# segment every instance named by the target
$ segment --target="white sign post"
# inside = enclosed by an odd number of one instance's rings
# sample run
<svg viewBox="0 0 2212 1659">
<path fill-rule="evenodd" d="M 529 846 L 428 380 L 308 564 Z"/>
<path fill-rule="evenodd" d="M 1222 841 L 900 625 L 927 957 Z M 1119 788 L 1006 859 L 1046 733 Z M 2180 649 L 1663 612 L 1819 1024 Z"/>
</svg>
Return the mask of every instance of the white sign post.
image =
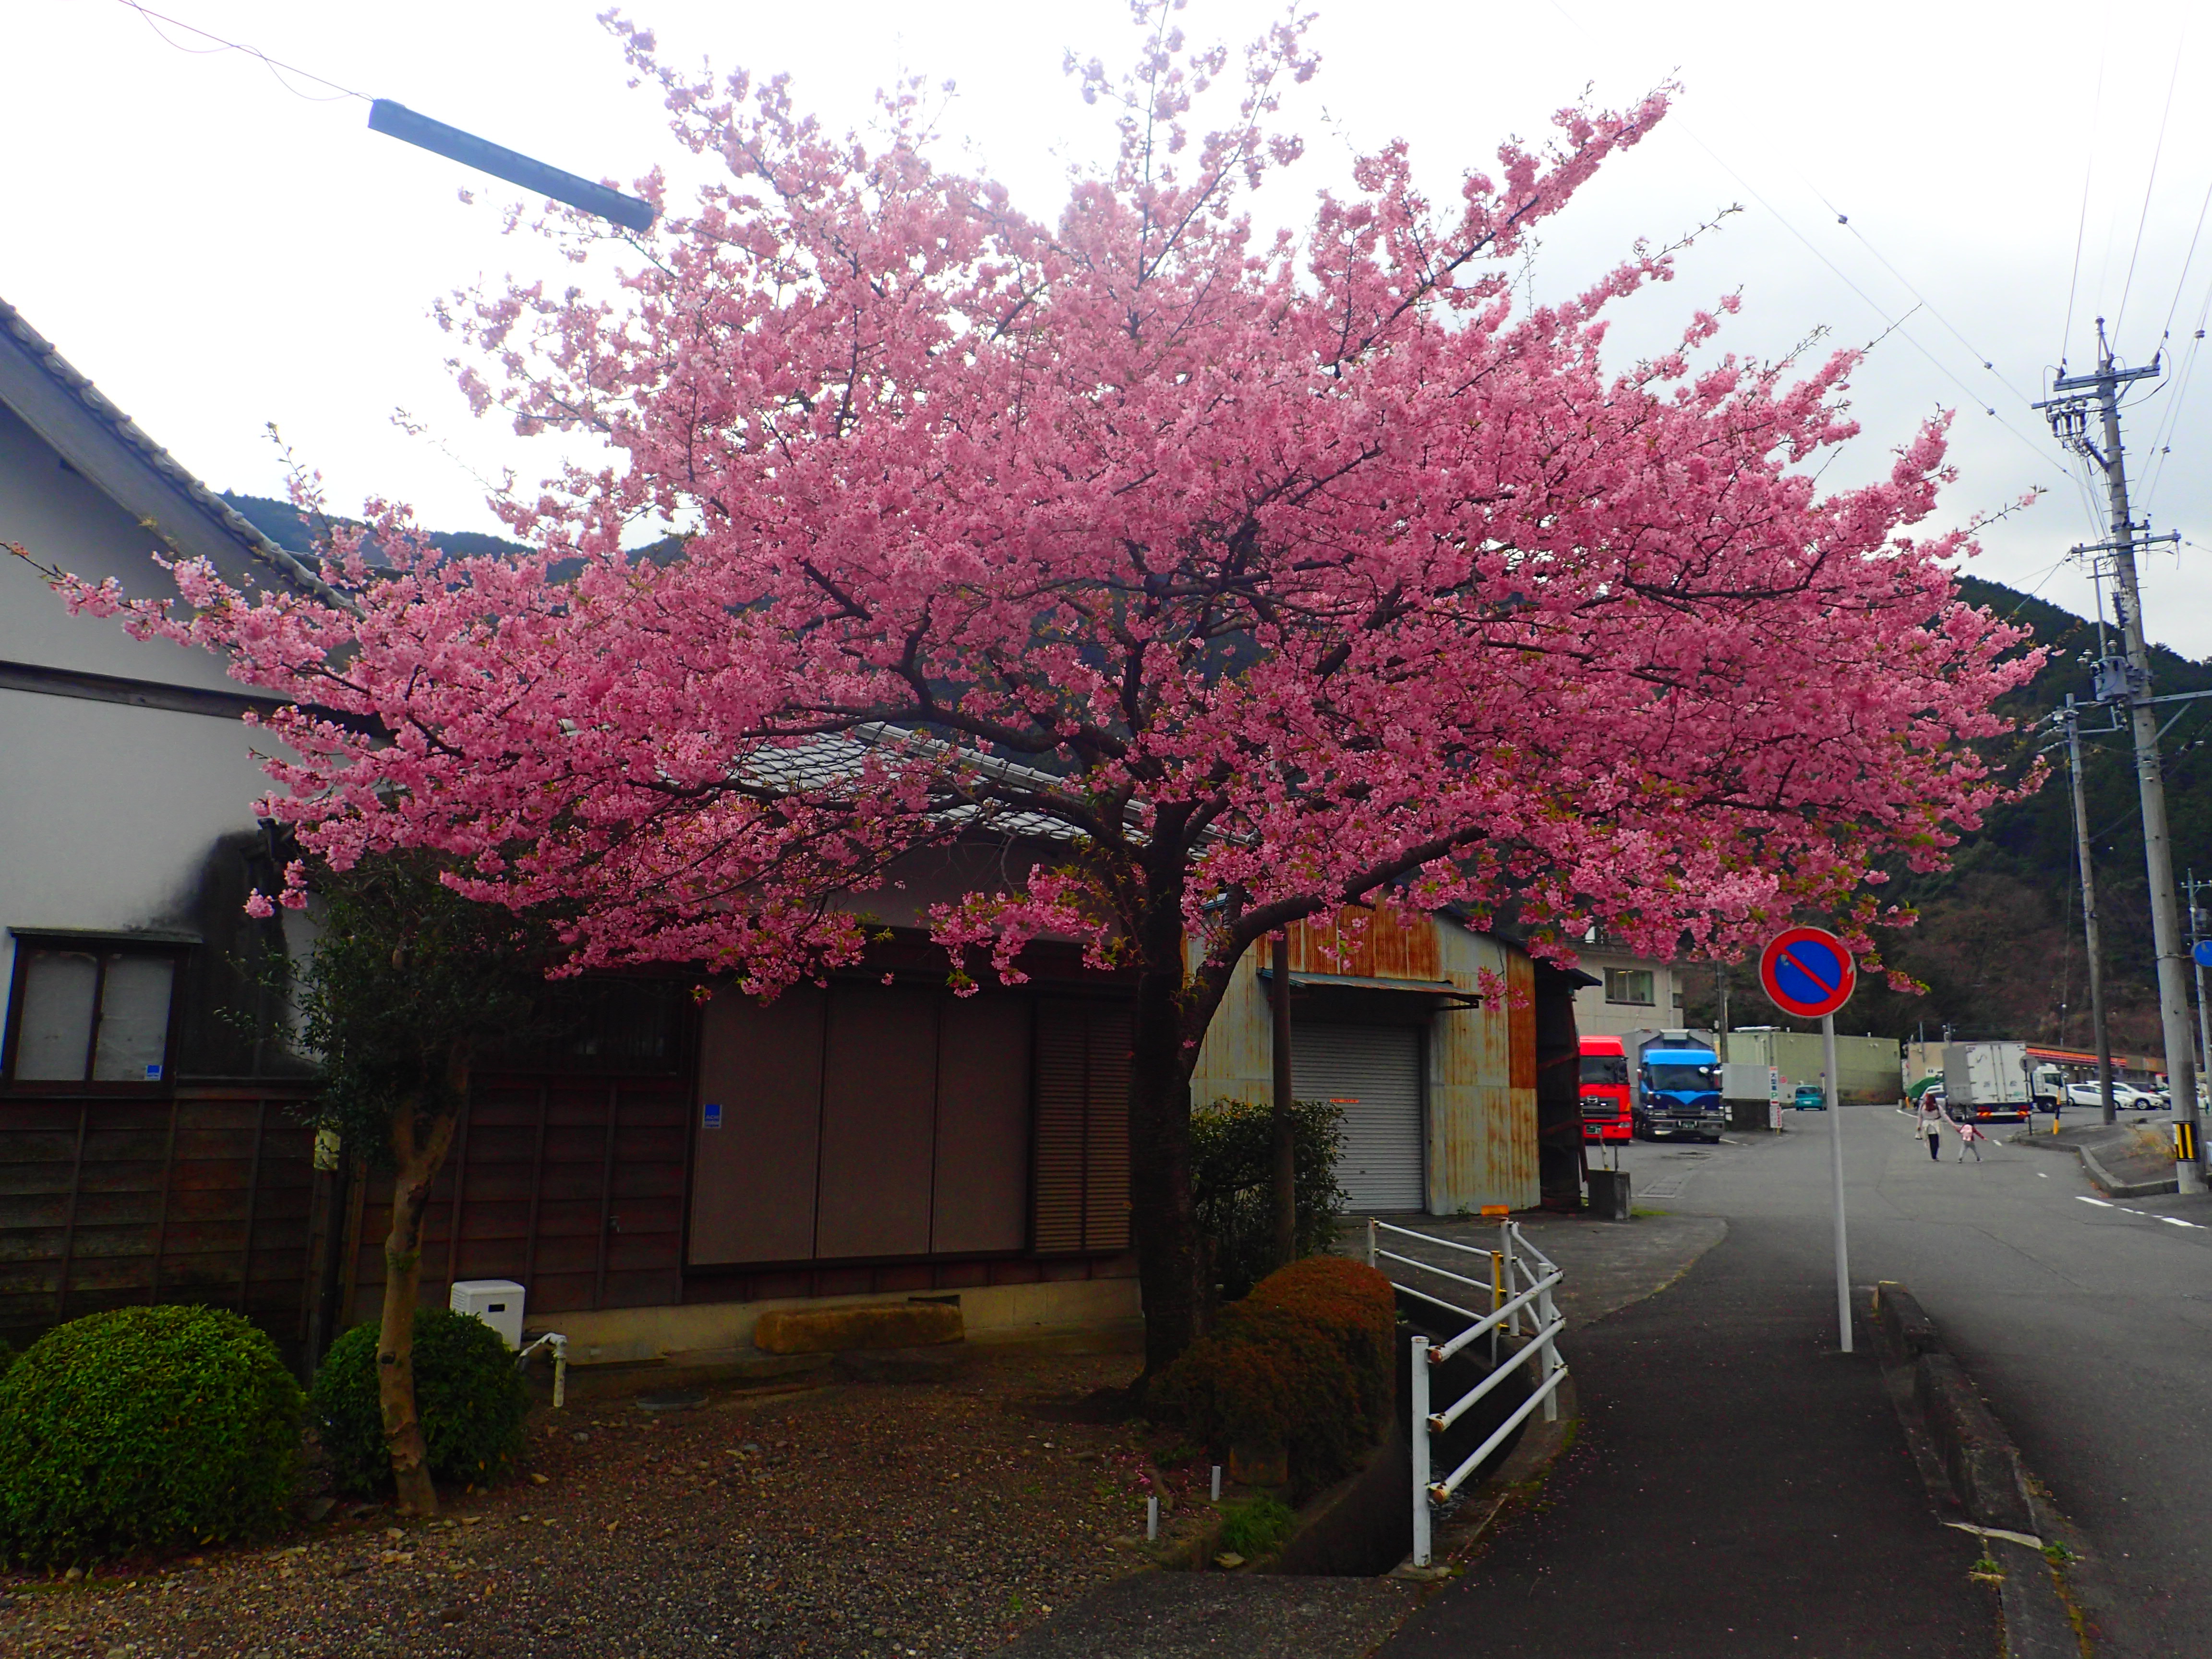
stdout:
<svg viewBox="0 0 2212 1659">
<path fill-rule="evenodd" d="M 1833 1017 L 1855 990 L 1855 963 L 1840 939 L 1824 930 L 1800 926 L 1785 930 L 1765 948 L 1759 965 L 1762 986 L 1777 1006 L 1798 1018 L 1820 1019 L 1824 1048 L 1826 1103 L 1831 1133 L 1834 1256 L 1840 1350 L 1849 1354 L 1853 1349 L 1837 1054 Z"/>
</svg>

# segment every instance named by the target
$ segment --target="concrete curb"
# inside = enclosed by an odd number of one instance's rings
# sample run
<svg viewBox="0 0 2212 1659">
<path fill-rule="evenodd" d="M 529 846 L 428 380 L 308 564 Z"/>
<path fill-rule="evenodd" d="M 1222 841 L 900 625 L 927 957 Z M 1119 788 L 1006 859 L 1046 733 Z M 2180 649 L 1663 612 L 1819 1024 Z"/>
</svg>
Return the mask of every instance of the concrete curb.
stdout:
<svg viewBox="0 0 2212 1659">
<path fill-rule="evenodd" d="M 1923 1309 L 1904 1286 L 1886 1281 L 1874 1288 L 1872 1313 L 1883 1350 L 1886 1379 L 1917 1460 L 1965 1518 L 1945 1517 L 1945 1523 L 1981 1535 L 1984 1556 L 1998 1564 L 2007 1659 L 2085 1659 L 2090 1650 L 2075 1615 L 2060 1565 L 2044 1553 L 2055 1546 L 2067 1559 L 2075 1553 L 2063 1540 L 2070 1529 L 2043 1498 L 2040 1486 L 1961 1364 L 1942 1347 L 1940 1335 Z"/>
<path fill-rule="evenodd" d="M 2092 1182 L 2108 1197 L 2122 1199 L 2136 1198 L 2179 1193 L 2178 1180 L 2174 1178 L 2145 1182 L 2125 1182 L 2112 1176 L 2087 1147 L 2076 1149 L 2085 1172 Z"/>
</svg>

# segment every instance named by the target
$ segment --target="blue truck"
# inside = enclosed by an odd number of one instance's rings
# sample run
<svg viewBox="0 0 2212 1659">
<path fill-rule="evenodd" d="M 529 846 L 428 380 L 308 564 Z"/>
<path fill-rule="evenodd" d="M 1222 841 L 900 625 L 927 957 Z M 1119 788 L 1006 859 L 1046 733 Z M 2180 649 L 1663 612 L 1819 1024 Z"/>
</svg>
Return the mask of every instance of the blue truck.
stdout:
<svg viewBox="0 0 2212 1659">
<path fill-rule="evenodd" d="M 1727 1125 L 1727 1113 L 1720 1093 L 1721 1073 L 1717 1054 L 1697 1039 L 1683 1034 L 1662 1033 L 1643 1044 L 1638 1059 L 1632 1130 L 1639 1138 L 1690 1137 L 1704 1142 L 1718 1142 Z"/>
</svg>

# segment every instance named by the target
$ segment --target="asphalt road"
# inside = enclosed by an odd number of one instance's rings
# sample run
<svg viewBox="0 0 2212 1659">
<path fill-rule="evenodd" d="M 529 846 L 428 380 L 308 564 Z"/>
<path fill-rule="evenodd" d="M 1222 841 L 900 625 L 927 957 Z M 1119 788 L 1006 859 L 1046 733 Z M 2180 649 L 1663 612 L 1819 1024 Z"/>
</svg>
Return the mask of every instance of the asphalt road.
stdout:
<svg viewBox="0 0 2212 1659">
<path fill-rule="evenodd" d="M 1954 1141 L 1933 1164 L 1903 1116 L 1886 1108 L 1842 1110 L 1852 1281 L 1901 1280 L 1918 1297 L 2088 1547 L 2072 1580 L 2094 1625 L 2099 1653 L 2117 1659 L 2156 1659 L 2212 1651 L 2212 1197 L 2162 1197 L 2103 1204 L 2071 1155 L 1992 1141 L 1961 1166 Z M 1739 1136 L 1718 1147 L 1638 1144 L 1626 1153 L 1639 1206 L 1750 1224 L 1796 1250 L 1825 1250 L 1829 1221 L 1829 1150 L 1826 1115 L 1785 1113 L 1785 1134 Z"/>
</svg>

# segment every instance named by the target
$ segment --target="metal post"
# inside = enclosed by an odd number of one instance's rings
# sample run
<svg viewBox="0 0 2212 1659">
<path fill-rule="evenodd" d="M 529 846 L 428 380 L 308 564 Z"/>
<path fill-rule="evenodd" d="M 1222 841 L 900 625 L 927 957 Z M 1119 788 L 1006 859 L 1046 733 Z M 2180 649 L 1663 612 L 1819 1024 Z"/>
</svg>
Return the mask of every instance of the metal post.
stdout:
<svg viewBox="0 0 2212 1659">
<path fill-rule="evenodd" d="M 2082 897 L 2085 945 L 2103 1122 L 2109 1125 L 2116 1121 L 2110 1045 L 2104 996 L 2100 941 L 2077 712 L 2070 693 L 2063 716 L 2066 729 L 2072 792 L 2072 803 Z M 2061 1103 L 2063 1107 L 2064 1085 L 2061 1085 Z"/>
<path fill-rule="evenodd" d="M 1516 1293 L 1515 1280 L 1515 1261 L 1512 1247 L 1512 1223 L 1507 1222 L 1500 1224 L 1500 1273 L 1504 1295 L 1509 1302 Z M 1508 1316 L 1511 1334 L 1516 1338 L 1521 1334 L 1520 1313 L 1517 1309 Z"/>
<path fill-rule="evenodd" d="M 1272 944 L 1271 1014 L 1272 1018 L 1273 1103 L 1271 1117 L 1270 1178 L 1273 1254 L 1275 1266 L 1285 1266 L 1297 1258 L 1295 1115 L 1289 944 L 1286 930 L 1274 935 Z"/>
<path fill-rule="evenodd" d="M 1539 1383 L 1548 1383 L 1561 1364 L 1557 1352 L 1555 1338 L 1548 1334 L 1542 1340 Z M 1540 1329 L 1548 1332 L 1556 1317 L 1552 1289 L 1548 1285 L 1539 1292 L 1537 1305 Z M 1553 1389 L 1545 1396 L 1543 1413 L 1546 1422 L 1556 1421 L 1559 1414 L 1557 1389 Z"/>
<path fill-rule="evenodd" d="M 1821 1027 L 1826 1071 L 1826 1093 L 1831 1130 L 1832 1188 L 1833 1240 L 1840 1346 L 1840 1352 L 1850 1354 L 1854 1349 L 1850 1296 L 1841 1122 L 1838 1080 L 1838 1072 L 1833 1014 L 1823 1015 Z"/>
<path fill-rule="evenodd" d="M 1371 1267 L 1377 1267 L 1377 1240 L 1376 1222 L 1371 1216 L 1367 1222 L 1367 1264 Z"/>
<path fill-rule="evenodd" d="M 1413 1561 L 1416 1567 L 1429 1567 L 1431 1555 L 1431 1512 L 1428 1489 L 1431 1474 L 1428 1418 L 1430 1410 L 1429 1340 L 1417 1334 L 1411 1340 L 1411 1411 Z"/>
<path fill-rule="evenodd" d="M 2201 919 L 2203 913 L 2197 903 L 2197 889 L 2201 884 L 2195 877 L 2192 867 L 2189 873 L 2187 886 L 2190 897 L 2190 930 L 2199 1027 L 2199 1045 L 2200 1076 L 2212 1076 L 2212 1018 L 2209 1018 L 2206 1006 L 2203 965 L 2197 958 L 2197 949 L 2201 940 Z"/>
</svg>

